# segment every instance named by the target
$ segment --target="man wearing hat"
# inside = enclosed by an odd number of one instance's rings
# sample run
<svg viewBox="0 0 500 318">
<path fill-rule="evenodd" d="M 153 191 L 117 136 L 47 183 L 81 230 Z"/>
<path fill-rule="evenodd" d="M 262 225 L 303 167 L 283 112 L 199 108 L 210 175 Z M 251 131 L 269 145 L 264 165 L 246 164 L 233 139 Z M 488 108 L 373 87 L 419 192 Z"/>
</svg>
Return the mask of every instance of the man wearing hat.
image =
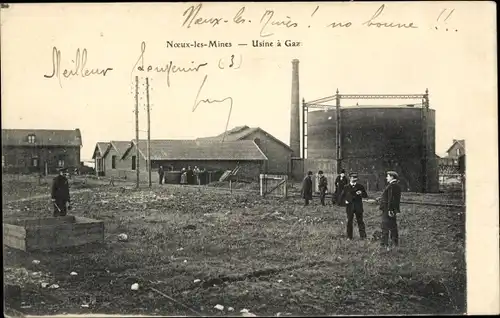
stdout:
<svg viewBox="0 0 500 318">
<path fill-rule="evenodd" d="M 353 240 L 353 220 L 355 215 L 358 226 L 360 237 L 362 239 L 366 239 L 366 234 L 365 225 L 363 219 L 363 205 L 362 198 L 366 198 L 368 196 L 364 186 L 358 183 L 358 173 L 350 173 L 350 181 L 344 188 L 340 196 L 342 200 L 346 205 L 347 219 L 347 236 L 349 240 Z"/>
<path fill-rule="evenodd" d="M 398 246 L 399 240 L 396 216 L 400 211 L 401 188 L 399 184 L 399 177 L 396 171 L 388 171 L 386 175 L 386 179 L 388 183 L 380 198 L 380 204 L 379 208 L 382 213 L 382 220 L 381 224 L 382 230 L 382 237 L 381 246 L 388 248 L 389 239 L 389 235 L 394 246 Z"/>
<path fill-rule="evenodd" d="M 70 210 L 70 200 L 69 185 L 68 180 L 65 175 L 66 169 L 60 167 L 59 171 L 59 175 L 53 179 L 51 196 L 54 207 L 54 217 L 61 216 L 65 216 L 69 207 Z"/>
<path fill-rule="evenodd" d="M 321 169 L 318 173 L 319 177 L 318 187 L 320 192 L 320 201 L 323 206 L 325 206 L 325 199 L 326 193 L 328 189 L 328 183 L 327 179 L 324 175 L 322 170 Z"/>
<path fill-rule="evenodd" d="M 303 179 L 301 192 L 302 196 L 302 197 L 305 201 L 304 207 L 305 206 L 309 205 L 309 201 L 312 200 L 312 194 L 313 190 L 312 183 L 312 171 L 308 171 L 307 176 Z"/>
<path fill-rule="evenodd" d="M 347 178 L 345 175 L 345 171 L 346 170 L 342 169 L 340 175 L 336 177 L 335 182 L 335 192 L 332 196 L 332 202 L 333 204 L 337 203 L 338 205 L 342 206 L 344 205 L 342 200 L 339 200 L 339 197 L 344 187 L 348 182 Z"/>
</svg>

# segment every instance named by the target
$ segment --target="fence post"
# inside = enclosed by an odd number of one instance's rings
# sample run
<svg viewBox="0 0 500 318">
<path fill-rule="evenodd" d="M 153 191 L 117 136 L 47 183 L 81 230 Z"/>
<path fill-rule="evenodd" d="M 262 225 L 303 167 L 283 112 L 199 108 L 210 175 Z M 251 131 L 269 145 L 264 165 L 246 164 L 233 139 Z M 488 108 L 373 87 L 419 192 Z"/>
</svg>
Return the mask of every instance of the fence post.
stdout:
<svg viewBox="0 0 500 318">
<path fill-rule="evenodd" d="M 260 196 L 263 196 L 263 174 L 261 174 L 259 175 L 260 181 Z"/>
<path fill-rule="evenodd" d="M 286 175 L 285 174 L 284 190 L 284 197 L 287 198 L 288 196 L 288 176 Z"/>
</svg>

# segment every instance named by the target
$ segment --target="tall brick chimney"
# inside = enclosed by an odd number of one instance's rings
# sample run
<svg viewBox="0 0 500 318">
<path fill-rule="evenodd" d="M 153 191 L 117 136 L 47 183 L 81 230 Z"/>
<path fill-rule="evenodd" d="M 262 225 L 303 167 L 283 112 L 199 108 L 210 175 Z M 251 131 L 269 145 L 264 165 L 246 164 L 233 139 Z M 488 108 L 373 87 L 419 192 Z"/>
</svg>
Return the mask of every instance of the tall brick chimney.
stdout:
<svg viewBox="0 0 500 318">
<path fill-rule="evenodd" d="M 292 62 L 292 81 L 291 104 L 290 131 L 290 146 L 293 152 L 291 157 L 300 157 L 300 106 L 299 83 L 299 60 L 295 58 Z"/>
</svg>

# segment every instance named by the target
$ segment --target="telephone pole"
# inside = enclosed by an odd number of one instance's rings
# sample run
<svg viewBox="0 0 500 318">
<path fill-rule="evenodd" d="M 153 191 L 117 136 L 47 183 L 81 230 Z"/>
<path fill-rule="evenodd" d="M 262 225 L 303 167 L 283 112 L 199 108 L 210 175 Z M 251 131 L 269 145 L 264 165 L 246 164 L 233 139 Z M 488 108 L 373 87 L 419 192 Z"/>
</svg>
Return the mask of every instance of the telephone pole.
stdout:
<svg viewBox="0 0 500 318">
<path fill-rule="evenodd" d="M 149 79 L 150 78 L 146 77 L 146 91 L 147 121 L 147 161 L 148 179 L 148 183 L 150 188 L 152 187 L 152 183 L 151 176 L 152 175 L 151 170 L 151 159 L 150 138 L 150 113 L 149 92 Z"/>
<path fill-rule="evenodd" d="M 138 100 L 139 88 L 139 80 L 137 75 L 135 78 L 136 85 L 135 98 L 135 108 L 136 140 L 136 154 L 135 158 L 136 180 L 136 188 L 139 188 L 140 177 L 139 168 L 139 115 L 138 117 L 139 110 L 138 106 L 139 102 Z"/>
</svg>

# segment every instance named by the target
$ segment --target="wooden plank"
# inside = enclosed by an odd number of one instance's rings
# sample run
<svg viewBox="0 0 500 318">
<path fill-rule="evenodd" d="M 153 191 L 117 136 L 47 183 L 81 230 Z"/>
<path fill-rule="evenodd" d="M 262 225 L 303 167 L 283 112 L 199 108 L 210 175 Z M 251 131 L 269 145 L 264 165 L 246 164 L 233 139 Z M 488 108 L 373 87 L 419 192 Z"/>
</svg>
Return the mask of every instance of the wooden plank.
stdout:
<svg viewBox="0 0 500 318">
<path fill-rule="evenodd" d="M 104 241 L 104 223 L 101 222 L 93 223 L 69 224 L 47 227 L 41 227 L 33 228 L 31 234 L 28 238 L 28 247 L 30 250 L 49 249 L 54 249 L 64 247 L 77 246 L 95 242 L 100 242 Z"/>
<path fill-rule="evenodd" d="M 44 226 L 60 224 L 75 223 L 75 216 L 65 216 L 63 217 L 55 217 L 33 218 L 26 218 L 22 219 L 18 218 L 12 218 L 3 220 L 3 223 L 25 227 L 40 226 Z"/>
<path fill-rule="evenodd" d="M 41 218 L 17 219 L 13 221 L 25 226 L 9 224 L 4 224 L 4 244 L 8 246 L 26 251 L 49 249 L 72 246 L 104 241 L 104 221 L 81 217 L 66 216 L 55 218 Z"/>
<path fill-rule="evenodd" d="M 24 237 L 5 236 L 3 237 L 4 243 L 4 245 L 17 249 L 21 250 L 26 251 L 26 241 Z"/>
<path fill-rule="evenodd" d="M 20 235 L 24 236 L 26 235 L 26 231 L 23 227 L 11 224 L 3 224 L 4 235 L 8 234 L 15 235 Z"/>
</svg>

